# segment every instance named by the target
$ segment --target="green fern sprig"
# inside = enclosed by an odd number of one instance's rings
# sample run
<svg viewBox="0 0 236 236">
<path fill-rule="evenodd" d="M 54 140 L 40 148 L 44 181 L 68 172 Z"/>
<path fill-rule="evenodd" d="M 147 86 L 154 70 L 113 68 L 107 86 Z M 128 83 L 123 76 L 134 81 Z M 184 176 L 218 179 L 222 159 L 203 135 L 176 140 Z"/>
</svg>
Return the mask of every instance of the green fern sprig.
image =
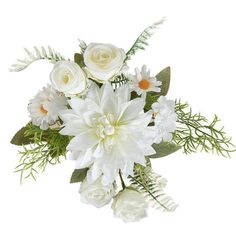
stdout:
<svg viewBox="0 0 236 236">
<path fill-rule="evenodd" d="M 24 48 L 25 53 L 26 51 L 26 58 L 22 59 L 17 59 L 17 62 L 10 67 L 12 68 L 8 69 L 13 72 L 18 72 L 23 70 L 29 66 L 31 64 L 36 61 L 45 59 L 50 61 L 54 63 L 58 61 L 65 60 L 65 58 L 59 53 L 53 49 L 49 46 L 47 48 L 45 47 L 40 47 L 42 48 L 36 47 L 32 47 L 34 48 L 31 50 Z"/>
<path fill-rule="evenodd" d="M 125 61 L 129 60 L 139 49 L 141 50 L 145 50 L 145 46 L 148 46 L 147 40 L 151 37 L 158 28 L 165 20 L 165 18 L 162 18 L 160 21 L 156 22 L 150 26 L 148 27 L 141 33 L 132 46 L 126 54 L 126 58 Z"/>
<path fill-rule="evenodd" d="M 54 165 L 60 163 L 61 157 L 66 158 L 66 154 L 67 152 L 66 148 L 70 140 L 71 139 L 67 136 L 60 135 L 58 130 L 54 130 L 50 129 L 46 130 L 42 130 L 37 126 L 35 126 L 30 123 L 27 125 L 27 129 L 25 133 L 25 136 L 30 138 L 32 141 L 30 145 L 23 146 L 23 150 L 18 153 L 21 155 L 20 164 L 15 168 L 15 172 L 20 172 L 21 177 L 21 181 L 26 178 L 31 177 L 35 180 L 38 173 L 44 171 L 48 164 Z"/>
<path fill-rule="evenodd" d="M 231 142 L 231 138 L 227 137 L 224 131 L 224 127 L 218 128 L 217 126 L 219 122 L 219 118 L 215 115 L 214 119 L 210 122 L 203 116 L 199 113 L 193 114 L 192 110 L 187 103 L 182 103 L 180 100 L 176 102 L 175 108 L 177 116 L 177 128 L 173 135 L 173 141 L 177 144 L 183 146 L 184 152 L 185 154 L 189 154 L 198 150 L 208 152 L 216 152 L 219 156 L 219 154 L 225 157 L 230 157 L 230 153 L 235 151 L 235 146 Z"/>
<path fill-rule="evenodd" d="M 82 55 L 85 51 L 87 47 L 87 45 L 83 40 L 79 39 L 78 38 L 79 45 L 81 52 Z"/>
<path fill-rule="evenodd" d="M 122 75 L 116 76 L 116 77 L 112 82 L 111 80 L 111 84 L 114 89 L 116 89 L 127 83 L 129 80 L 124 74 L 120 74 Z"/>
<path fill-rule="evenodd" d="M 134 176 L 129 176 L 130 181 L 132 186 L 142 193 L 152 206 L 152 207 L 163 210 L 164 211 L 174 211 L 177 207 L 178 206 L 172 199 L 172 198 L 166 195 L 163 190 L 166 185 L 166 180 L 152 171 L 150 163 L 149 165 L 148 163 L 146 167 L 136 163 L 134 171 Z"/>
</svg>

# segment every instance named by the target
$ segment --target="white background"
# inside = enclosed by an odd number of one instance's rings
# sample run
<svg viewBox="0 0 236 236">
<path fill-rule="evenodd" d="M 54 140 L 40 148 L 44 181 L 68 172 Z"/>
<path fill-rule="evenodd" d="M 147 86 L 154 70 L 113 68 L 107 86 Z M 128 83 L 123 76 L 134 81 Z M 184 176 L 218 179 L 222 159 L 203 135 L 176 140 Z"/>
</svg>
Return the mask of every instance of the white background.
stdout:
<svg viewBox="0 0 236 236">
<path fill-rule="evenodd" d="M 0 235 L 6 236 L 73 235 L 180 235 L 184 236 L 215 235 L 235 236 L 236 200 L 235 182 L 236 178 L 236 153 L 229 159 L 203 153 L 186 156 L 179 152 L 166 158 L 153 161 L 155 170 L 169 180 L 167 191 L 179 204 L 179 208 L 173 213 L 151 212 L 149 217 L 137 223 L 124 224 L 121 220 L 113 218 L 110 206 L 100 209 L 85 205 L 80 202 L 77 185 L 68 184 L 74 163 L 66 161 L 59 165 L 50 168 L 38 178 L 37 182 L 27 180 L 23 185 L 19 185 L 19 176 L 12 171 L 18 162 L 17 148 L 9 144 L 10 139 L 16 131 L 28 122 L 27 105 L 29 99 L 44 85 L 49 81 L 49 75 L 52 65 L 46 62 L 37 62 L 21 73 L 9 73 L 8 68 L 16 59 L 24 56 L 22 47 L 50 45 L 64 55 L 72 58 L 74 52 L 78 50 L 77 38 L 80 37 L 87 42 L 108 42 L 128 50 L 140 32 L 147 26 L 164 16 L 169 19 L 150 41 L 150 46 L 146 51 L 137 53 L 130 65 L 131 69 L 146 63 L 154 74 L 170 64 L 172 71 L 171 87 L 168 97 L 173 99 L 179 98 L 190 103 L 196 112 L 200 111 L 211 119 L 214 113 L 220 116 L 227 132 L 236 139 L 235 111 L 236 61 L 236 35 L 235 30 L 236 18 L 234 1 L 223 0 L 171 1 L 165 0 L 147 1 L 107 1 L 103 0 L 95 1 L 84 0 L 64 1 L 43 1 L 8 0 L 0 2 L 0 25 L 1 32 L 0 43 L 0 94 L 1 98 L 0 111 L 0 199 Z"/>
</svg>

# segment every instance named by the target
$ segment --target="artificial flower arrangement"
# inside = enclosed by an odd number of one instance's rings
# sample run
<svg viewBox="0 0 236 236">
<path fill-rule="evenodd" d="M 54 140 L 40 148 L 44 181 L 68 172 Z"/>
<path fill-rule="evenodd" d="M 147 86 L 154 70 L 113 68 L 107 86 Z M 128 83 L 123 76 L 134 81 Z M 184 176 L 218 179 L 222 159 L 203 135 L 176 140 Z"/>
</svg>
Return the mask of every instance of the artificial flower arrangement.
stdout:
<svg viewBox="0 0 236 236">
<path fill-rule="evenodd" d="M 35 180 L 37 173 L 44 170 L 48 164 L 57 164 L 70 151 L 70 159 L 75 161 L 75 169 L 71 176 L 70 183 L 81 183 L 79 192 L 83 202 L 101 207 L 113 201 L 112 206 L 115 216 L 122 218 L 125 222 L 138 220 L 146 216 L 148 205 L 167 211 L 174 211 L 178 205 L 163 192 L 167 182 L 165 178 L 153 171 L 151 161 L 171 154 L 182 148 L 184 153 L 188 154 L 198 151 L 215 152 L 226 157 L 235 150 L 231 139 L 227 138 L 222 128 L 216 128 L 219 120 L 217 116 L 210 122 L 200 114 L 194 114 L 188 104 L 179 100 L 173 101 L 166 98 L 170 82 L 170 67 L 165 68 L 155 76 L 144 65 L 141 70 L 136 69 L 134 74 L 128 73 L 128 62 L 137 51 L 145 49 L 147 41 L 163 21 L 163 19 L 147 28 L 142 32 L 128 52 L 111 44 L 92 43 L 88 44 L 79 39 L 80 53 L 74 53 L 74 60 L 67 59 L 51 48 L 41 48 L 35 47 L 32 51 L 25 49 L 27 57 L 12 66 L 11 71 L 21 71 L 37 60 L 44 59 L 52 62 L 54 66 L 50 74 L 50 84 L 45 87 L 29 102 L 28 109 L 31 119 L 28 124 L 17 132 L 11 141 L 12 144 L 23 146 L 20 162 L 15 171 L 21 173 L 21 179 L 32 176 Z"/>
</svg>

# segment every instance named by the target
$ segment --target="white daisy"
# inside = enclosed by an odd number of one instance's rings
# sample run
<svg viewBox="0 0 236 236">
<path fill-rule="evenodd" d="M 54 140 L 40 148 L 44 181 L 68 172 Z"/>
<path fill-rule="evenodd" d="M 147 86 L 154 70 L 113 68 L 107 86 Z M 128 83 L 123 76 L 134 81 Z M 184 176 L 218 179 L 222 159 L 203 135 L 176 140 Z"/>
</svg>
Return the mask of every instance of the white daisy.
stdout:
<svg viewBox="0 0 236 236">
<path fill-rule="evenodd" d="M 60 117 L 64 121 L 65 126 L 59 133 L 66 135 L 75 136 L 68 145 L 67 149 L 71 151 L 71 158 L 76 160 L 76 169 L 89 167 L 87 178 L 90 183 L 102 176 L 102 184 L 106 185 L 113 182 L 117 176 L 120 169 L 125 176 L 133 175 L 133 171 L 134 163 L 139 163 L 145 166 L 145 156 L 155 154 L 155 150 L 151 146 L 153 133 L 148 126 L 151 120 L 152 112 L 144 113 L 143 109 L 145 104 L 144 98 L 137 98 L 130 101 L 130 93 L 127 86 L 121 86 L 115 93 L 110 84 L 105 84 L 100 88 L 95 84 L 93 84 L 84 100 L 80 98 L 72 98 L 69 102 L 72 109 L 67 109 L 60 113 Z"/>
<path fill-rule="evenodd" d="M 162 96 L 160 97 L 159 97 L 158 101 L 152 104 L 152 108 L 154 112 L 155 120 L 155 128 L 156 132 L 155 143 L 159 143 L 162 141 L 171 141 L 172 137 L 172 133 L 175 129 L 176 128 L 176 124 L 177 116 L 175 112 L 175 102 L 172 100 L 167 100 L 166 97 Z"/>
<path fill-rule="evenodd" d="M 28 106 L 28 110 L 30 114 L 30 116 L 34 125 L 40 126 L 40 128 L 44 130 L 48 129 L 49 126 L 54 124 L 58 119 L 58 115 L 60 110 L 66 109 L 67 101 L 65 96 L 58 92 L 49 85 L 48 86 L 43 88 L 41 92 L 40 90 L 37 95 L 31 100 Z"/>
<path fill-rule="evenodd" d="M 161 91 L 160 87 L 162 83 L 161 81 L 156 81 L 158 80 L 154 77 L 150 76 L 150 70 L 147 71 L 147 69 L 146 65 L 143 65 L 142 68 L 141 73 L 140 71 L 137 67 L 135 70 L 135 75 L 130 75 L 128 76 L 130 81 L 129 82 L 129 86 L 131 90 L 136 92 L 138 95 L 145 94 L 150 91 L 156 92 L 160 92 Z"/>
</svg>

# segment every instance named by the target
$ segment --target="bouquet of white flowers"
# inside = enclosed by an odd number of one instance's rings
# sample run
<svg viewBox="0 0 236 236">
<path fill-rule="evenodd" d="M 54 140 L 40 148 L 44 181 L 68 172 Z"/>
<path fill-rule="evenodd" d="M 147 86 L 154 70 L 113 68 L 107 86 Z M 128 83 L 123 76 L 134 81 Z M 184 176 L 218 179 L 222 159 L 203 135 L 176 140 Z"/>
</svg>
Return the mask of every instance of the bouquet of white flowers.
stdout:
<svg viewBox="0 0 236 236">
<path fill-rule="evenodd" d="M 24 60 L 20 60 L 12 66 L 11 71 L 21 71 L 35 61 L 45 59 L 55 64 L 50 74 L 50 84 L 45 87 L 29 102 L 28 109 L 31 119 L 28 124 L 17 132 L 11 141 L 12 144 L 23 146 L 20 162 L 15 171 L 21 173 L 21 180 L 30 176 L 35 179 L 38 172 L 44 171 L 47 165 L 60 163 L 62 157 L 66 157 L 67 152 L 71 153 L 68 157 L 75 162 L 75 169 L 72 174 L 70 182 L 75 183 L 81 182 L 79 193 L 83 202 L 99 207 L 106 205 L 113 199 L 112 207 L 115 216 L 120 217 L 125 221 L 134 221 L 146 216 L 147 205 L 169 211 L 174 211 L 177 206 L 171 198 L 165 195 L 164 190 L 167 181 L 152 170 L 151 160 L 169 155 L 182 148 L 184 153 L 187 154 L 198 151 L 215 152 L 227 157 L 235 149 L 230 139 L 226 137 L 222 128 L 216 128 L 219 120 L 216 115 L 211 123 L 202 114 L 194 114 L 188 104 L 177 100 L 173 101 L 166 98 L 170 83 L 170 66 L 164 69 L 156 75 L 151 74 L 145 65 L 140 69 L 136 68 L 134 74 L 128 72 L 127 63 L 136 52 L 145 48 L 148 39 L 163 21 L 163 19 L 144 30 L 127 53 L 122 49 L 110 44 L 91 43 L 87 45 L 84 41 L 79 39 L 80 53 L 74 53 L 74 60 L 67 59 L 50 47 L 36 47 L 32 50 L 25 49 L 27 56 Z"/>
</svg>

